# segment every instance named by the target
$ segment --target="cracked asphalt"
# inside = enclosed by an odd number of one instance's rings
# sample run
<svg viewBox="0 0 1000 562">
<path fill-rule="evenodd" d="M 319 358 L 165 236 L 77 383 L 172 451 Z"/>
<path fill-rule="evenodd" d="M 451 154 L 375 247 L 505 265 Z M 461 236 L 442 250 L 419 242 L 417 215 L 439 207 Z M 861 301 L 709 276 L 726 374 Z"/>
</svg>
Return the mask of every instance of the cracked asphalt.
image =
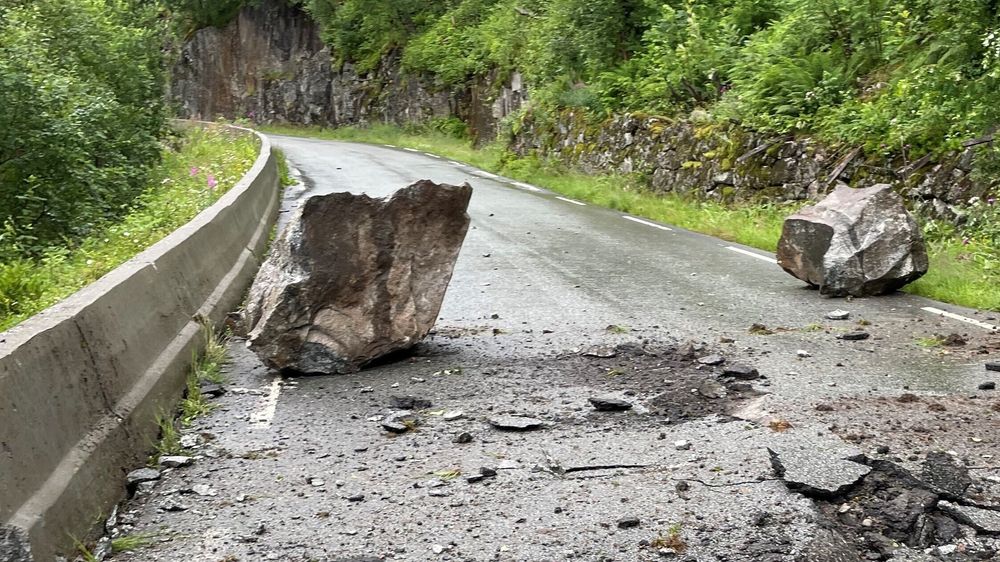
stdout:
<svg viewBox="0 0 1000 562">
<path fill-rule="evenodd" d="M 996 315 L 960 309 L 905 294 L 849 301 L 825 299 L 783 272 L 762 252 L 669 226 L 628 220 L 621 213 L 579 204 L 438 158 L 394 148 L 273 136 L 305 183 L 286 192 L 285 212 L 311 193 L 347 191 L 383 196 L 418 179 L 473 185 L 472 223 L 435 330 L 412 354 L 354 375 L 293 378 L 270 372 L 236 340 L 231 343 L 228 393 L 217 400 L 218 408 L 186 431 L 194 465 L 167 470 L 120 508 L 115 534 L 149 533 L 151 546 L 114 555 L 114 560 L 255 560 L 322 561 L 373 560 L 540 561 L 545 560 L 852 561 L 864 554 L 833 538 L 813 500 L 788 490 L 773 468 L 767 448 L 838 460 L 865 454 L 916 466 L 929 450 L 953 450 L 983 482 L 983 497 L 995 497 L 990 478 L 1000 479 L 1000 451 L 995 442 L 1000 397 L 976 387 L 991 378 L 982 365 L 1000 349 L 1000 336 L 983 328 L 923 311 L 929 305 L 989 324 L 999 324 Z M 394 436 L 379 425 L 390 414 L 393 395 L 430 400 L 413 431 Z M 711 352 L 756 367 L 764 377 L 742 385 L 718 377 L 720 369 L 696 361 Z M 973 535 L 956 539 L 953 554 L 899 547 L 898 560 L 957 559 L 974 543 L 989 551 L 996 542 Z M 546 423 L 534 432 L 499 432 L 487 419 L 500 414 L 529 415 Z M 961 333 L 969 343 L 959 348 L 927 349 L 916 345 L 917 337 Z M 610 395 L 636 404 L 627 413 L 595 412 L 587 398 Z M 865 341 L 842 341 L 836 336 L 860 328 L 873 335 Z M 600 359 L 582 354 L 593 345 L 617 350 Z M 845 322 L 824 319 L 833 308 L 852 312 Z M 717 396 L 705 391 L 706 379 L 723 383 Z M 766 325 L 772 334 L 750 333 L 752 324 Z M 917 402 L 897 402 L 903 393 L 915 393 Z M 472 442 L 454 442 L 464 432 Z"/>
</svg>

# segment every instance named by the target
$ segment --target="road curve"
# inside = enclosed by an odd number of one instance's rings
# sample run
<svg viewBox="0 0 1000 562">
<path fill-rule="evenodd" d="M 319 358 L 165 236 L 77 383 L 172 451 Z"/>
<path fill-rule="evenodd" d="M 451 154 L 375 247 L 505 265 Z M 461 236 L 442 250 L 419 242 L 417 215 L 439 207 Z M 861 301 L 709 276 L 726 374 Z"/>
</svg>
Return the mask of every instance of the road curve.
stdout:
<svg viewBox="0 0 1000 562">
<path fill-rule="evenodd" d="M 702 340 L 714 344 L 727 337 L 739 351 L 756 357 L 755 364 L 770 377 L 773 392 L 784 399 L 815 398 L 831 394 L 914 391 L 971 392 L 983 378 L 982 358 L 969 353 L 942 354 L 916 345 L 916 338 L 958 332 L 976 340 L 990 333 L 986 328 L 927 312 L 926 306 L 948 311 L 990 325 L 1000 324 L 995 317 L 905 294 L 848 301 L 822 297 L 779 269 L 770 254 L 714 238 L 574 201 L 458 163 L 406 149 L 272 135 L 272 139 L 305 178 L 306 190 L 290 193 L 289 205 L 307 194 L 346 191 L 384 196 L 420 178 L 449 183 L 469 182 L 475 190 L 470 206 L 472 224 L 441 314 L 439 327 L 470 328 L 488 325 L 513 335 L 531 333 L 518 348 L 526 352 L 565 349 L 605 333 L 607 325 L 625 326 L 648 337 Z M 849 343 L 836 338 L 837 333 L 857 328 L 855 321 L 863 318 L 873 339 Z M 852 312 L 849 322 L 827 321 L 823 315 L 836 308 Z M 747 329 L 756 322 L 779 332 L 770 336 L 752 335 Z M 799 349 L 812 357 L 798 357 Z"/>
</svg>

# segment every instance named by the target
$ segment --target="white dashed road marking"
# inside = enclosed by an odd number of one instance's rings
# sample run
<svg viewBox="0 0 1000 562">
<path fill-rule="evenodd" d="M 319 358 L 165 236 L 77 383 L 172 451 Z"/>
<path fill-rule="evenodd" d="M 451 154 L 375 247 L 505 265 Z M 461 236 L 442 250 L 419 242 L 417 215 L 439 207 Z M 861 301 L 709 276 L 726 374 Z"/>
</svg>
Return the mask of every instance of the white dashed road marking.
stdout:
<svg viewBox="0 0 1000 562">
<path fill-rule="evenodd" d="M 423 154 L 426 156 L 436 159 L 442 159 L 441 157 L 433 154 L 424 152 Z"/>
<path fill-rule="evenodd" d="M 586 204 L 581 202 L 577 201 L 567 198 L 561 196 L 557 196 L 556 199 L 573 204 L 581 206 L 586 206 Z"/>
<path fill-rule="evenodd" d="M 923 307 L 922 310 L 948 318 L 971 324 L 992 331 L 1000 331 L 1000 327 L 984 322 L 932 307 Z"/>
<path fill-rule="evenodd" d="M 764 255 L 753 252 L 740 248 L 733 246 L 726 246 L 726 249 L 736 252 L 768 262 L 773 264 L 777 264 L 777 260 L 769 256 Z"/>
<path fill-rule="evenodd" d="M 411 148 L 404 148 L 404 150 L 411 152 L 418 153 L 422 152 L 421 151 Z"/>
<path fill-rule="evenodd" d="M 269 428 L 275 415 L 283 379 L 281 376 L 277 376 L 272 380 L 269 393 L 264 397 L 261 409 L 251 414 L 250 421 L 253 427 L 263 429 Z"/>
<path fill-rule="evenodd" d="M 480 170 L 476 170 L 470 173 L 474 175 L 488 179 L 499 179 L 499 176 L 491 173 Z"/>
<path fill-rule="evenodd" d="M 512 182 L 513 185 L 526 189 L 537 192 L 541 192 L 543 190 L 535 186 L 526 183 L 520 182 Z"/>
<path fill-rule="evenodd" d="M 666 231 L 673 231 L 673 229 L 665 226 L 627 215 L 623 215 L 622 218 L 634 222 L 658 229 Z"/>
</svg>

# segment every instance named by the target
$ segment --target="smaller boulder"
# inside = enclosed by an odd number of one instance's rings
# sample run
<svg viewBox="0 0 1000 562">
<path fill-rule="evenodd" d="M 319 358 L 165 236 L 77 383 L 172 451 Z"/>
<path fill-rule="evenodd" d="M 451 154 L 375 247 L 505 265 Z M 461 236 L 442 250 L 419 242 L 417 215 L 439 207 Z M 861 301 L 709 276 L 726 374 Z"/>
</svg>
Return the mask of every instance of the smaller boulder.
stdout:
<svg viewBox="0 0 1000 562">
<path fill-rule="evenodd" d="M 817 205 L 805 207 L 785 220 L 777 254 L 778 263 L 785 271 L 815 287 L 824 295 L 861 297 L 890 293 L 919 278 L 928 271 L 928 257 L 919 227 L 905 208 L 902 198 L 886 183 L 860 189 L 842 187 L 837 189 Z"/>
</svg>

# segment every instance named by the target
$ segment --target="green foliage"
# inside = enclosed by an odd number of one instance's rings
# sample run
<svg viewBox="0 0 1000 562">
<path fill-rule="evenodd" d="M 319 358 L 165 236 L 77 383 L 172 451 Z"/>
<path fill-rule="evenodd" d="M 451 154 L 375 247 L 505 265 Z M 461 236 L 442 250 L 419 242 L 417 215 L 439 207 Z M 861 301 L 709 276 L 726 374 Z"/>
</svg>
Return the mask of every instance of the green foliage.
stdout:
<svg viewBox="0 0 1000 562">
<path fill-rule="evenodd" d="M 210 205 L 238 181 L 252 165 L 258 153 L 257 137 L 242 134 L 236 135 L 225 129 L 193 129 L 184 136 L 172 139 L 162 157 L 162 163 L 151 172 L 145 188 L 119 221 L 106 221 L 94 227 L 92 235 L 71 246 L 50 246 L 34 257 L 23 257 L 0 262 L 0 329 L 6 329 L 51 305 L 98 278 L 187 222 L 203 209 Z"/>
<path fill-rule="evenodd" d="M 979 136 L 1000 120 L 1000 21 L 994 0 L 450 0 L 439 2 L 364 0 L 304 0 L 304 5 L 321 24 L 337 58 L 357 63 L 362 70 L 374 70 L 386 54 L 401 53 L 405 70 L 433 77 L 441 87 L 459 86 L 519 70 L 532 88 L 532 109 L 544 113 L 565 108 L 581 108 L 598 118 L 615 111 L 686 112 L 698 107 L 755 129 L 777 133 L 807 132 L 829 141 L 863 145 L 871 152 L 904 152 L 909 156 L 952 149 L 968 138 Z"/>
<path fill-rule="evenodd" d="M 38 0 L 31 2 L 1 0 L 0 5 L 0 132 L 0 255 L 1 261 L 39 256 L 50 244 L 82 239 L 103 222 L 120 217 L 141 192 L 160 153 L 159 138 L 164 130 L 162 92 L 164 75 L 162 67 L 159 26 L 151 9 L 138 7 L 125 0 Z"/>
</svg>

